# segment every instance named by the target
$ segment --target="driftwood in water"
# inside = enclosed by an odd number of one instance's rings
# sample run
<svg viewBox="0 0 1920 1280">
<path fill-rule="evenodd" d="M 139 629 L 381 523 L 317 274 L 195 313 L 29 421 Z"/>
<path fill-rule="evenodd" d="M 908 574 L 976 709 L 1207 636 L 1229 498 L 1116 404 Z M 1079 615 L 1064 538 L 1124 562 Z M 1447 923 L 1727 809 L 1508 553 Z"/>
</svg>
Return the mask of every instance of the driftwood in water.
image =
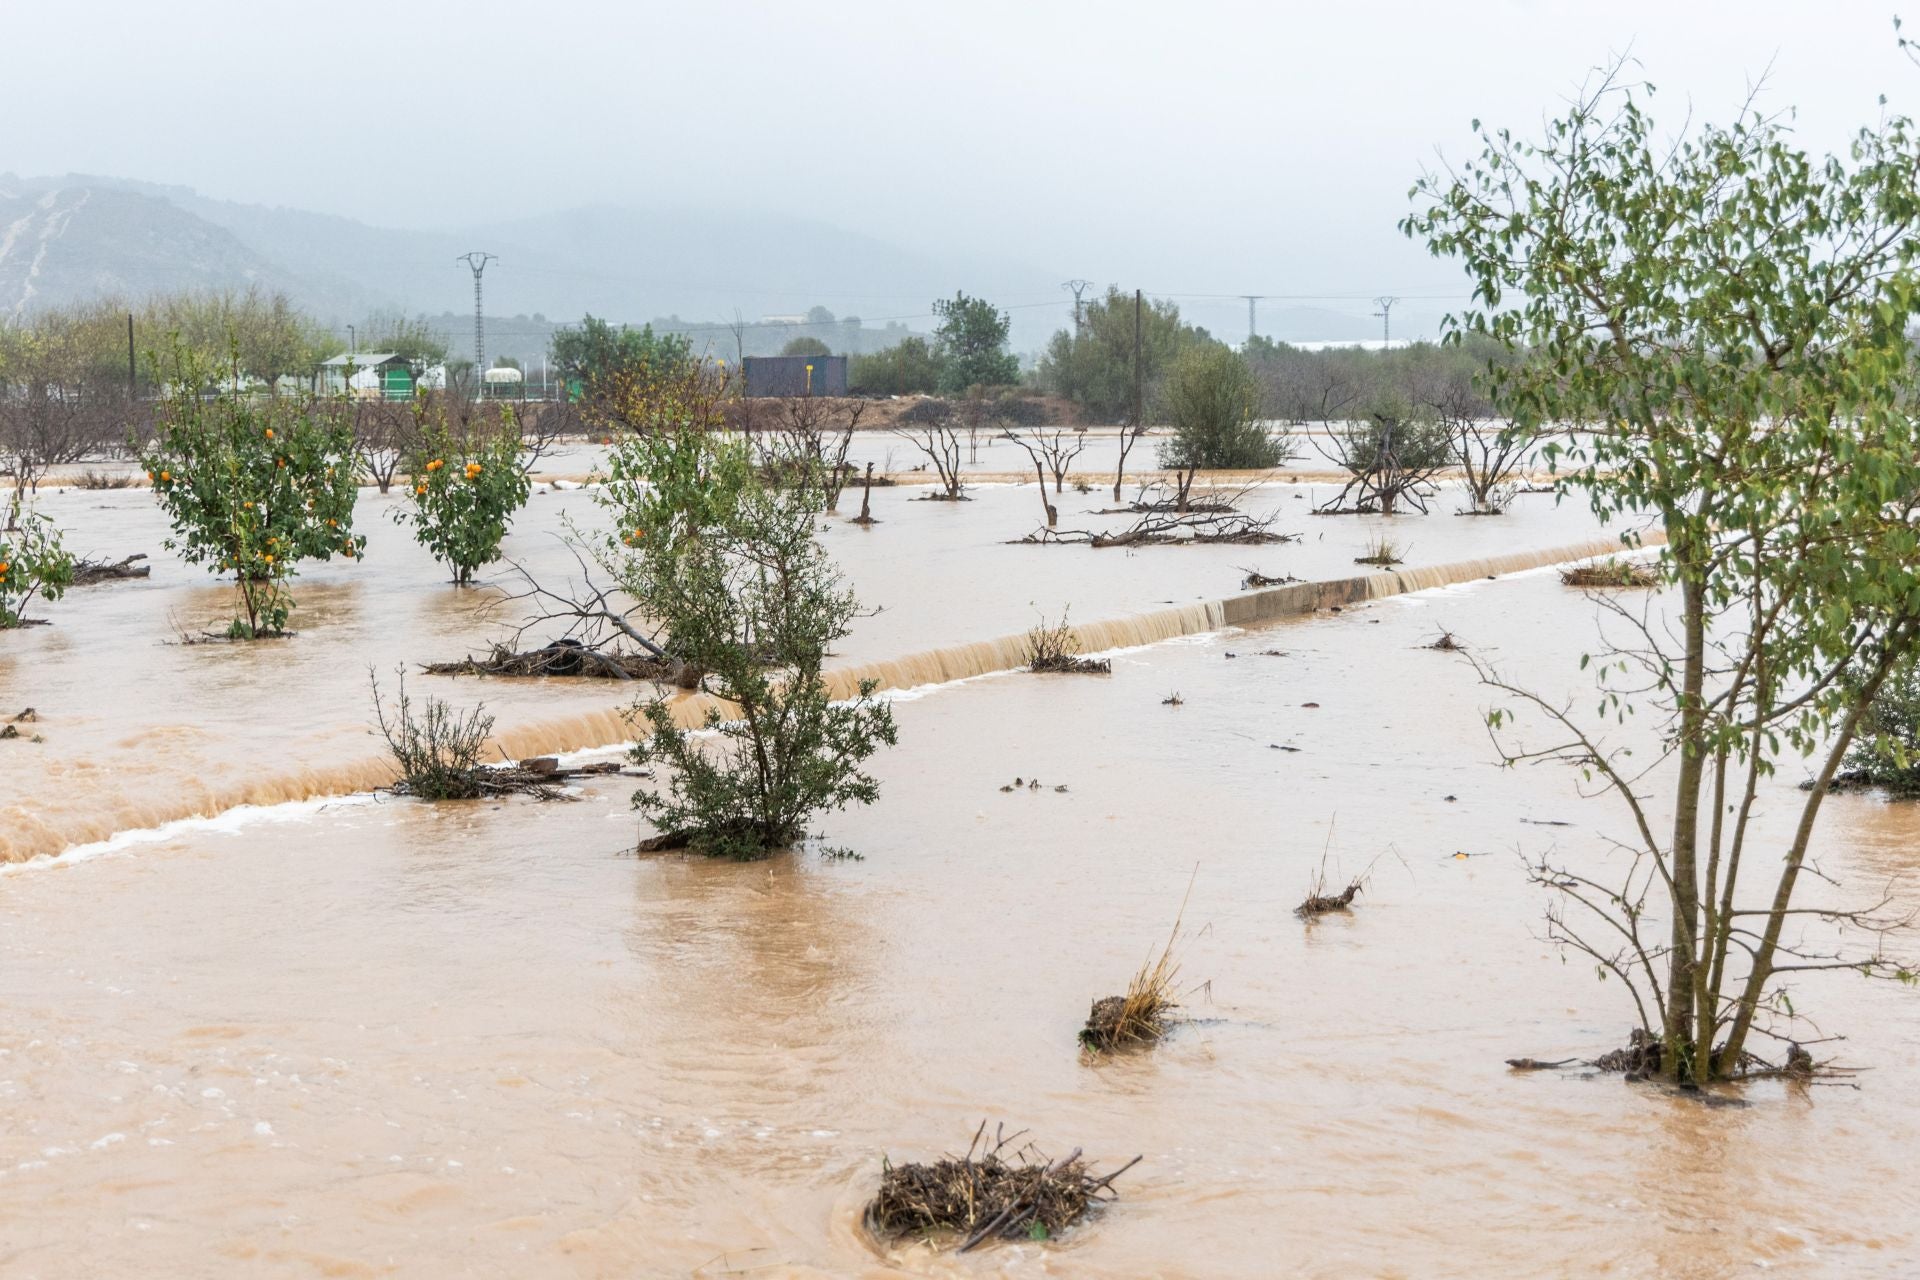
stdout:
<svg viewBox="0 0 1920 1280">
<path fill-rule="evenodd" d="M 1304 917 L 1311 917 L 1335 911 L 1350 910 L 1352 902 L 1362 888 L 1361 881 L 1354 881 L 1338 894 L 1327 894 L 1317 891 L 1310 894 L 1296 909 L 1296 913 Z"/>
<path fill-rule="evenodd" d="M 604 762 L 571 767 L 562 767 L 556 757 L 546 755 L 499 766 L 477 766 L 466 773 L 461 795 L 434 798 L 470 799 L 522 794 L 529 794 L 540 800 L 571 799 L 558 785 L 574 779 L 620 773 L 623 767 L 617 762 Z M 404 780 L 389 788 L 391 795 L 408 796 L 415 794 Z"/>
<path fill-rule="evenodd" d="M 1586 588 L 1619 588 L 1642 589 L 1658 586 L 1659 576 L 1655 567 L 1645 562 L 1610 560 L 1577 566 L 1562 571 L 1560 577 L 1564 585 Z"/>
<path fill-rule="evenodd" d="M 963 1236 L 956 1250 L 964 1253 L 991 1239 L 1049 1239 L 1081 1219 L 1109 1190 L 1113 1181 L 1140 1160 L 1138 1156 L 1106 1175 L 1095 1177 L 1083 1161 L 1079 1147 L 1057 1161 L 1038 1157 L 1029 1143 L 1003 1157 L 1004 1149 L 1022 1135 L 999 1136 L 991 1146 L 983 1145 L 984 1121 L 964 1157 L 927 1163 L 885 1164 L 879 1190 L 867 1206 L 863 1217 L 869 1231 L 883 1240 L 948 1231 Z"/>
<path fill-rule="evenodd" d="M 495 645 L 488 655 L 447 662 L 423 664 L 422 670 L 430 674 L 524 677 L 542 676 L 600 678 L 621 680 L 644 679 L 672 681 L 680 668 L 646 653 L 604 652 L 572 639 L 563 639 L 534 650 L 516 652 L 503 645 Z"/>
<path fill-rule="evenodd" d="M 73 567 L 73 586 L 91 585 L 102 582 L 146 578 L 150 575 L 152 565 L 136 563 L 148 559 L 144 553 L 137 553 L 116 562 L 87 558 L 76 561 Z"/>
</svg>

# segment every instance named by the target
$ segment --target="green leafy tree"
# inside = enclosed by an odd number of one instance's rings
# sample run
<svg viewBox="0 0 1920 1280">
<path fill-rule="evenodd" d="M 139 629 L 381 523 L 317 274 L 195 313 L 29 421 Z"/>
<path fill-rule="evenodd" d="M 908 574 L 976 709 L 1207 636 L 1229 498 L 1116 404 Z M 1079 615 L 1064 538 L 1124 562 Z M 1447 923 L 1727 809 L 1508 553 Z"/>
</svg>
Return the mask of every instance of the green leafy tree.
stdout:
<svg viewBox="0 0 1920 1280">
<path fill-rule="evenodd" d="M 823 341 L 814 337 L 801 336 L 790 340 L 781 348 L 780 355 L 790 357 L 805 357 L 826 356 L 832 354 L 829 346 Z"/>
<path fill-rule="evenodd" d="M 257 383 L 272 391 L 284 378 L 310 376 L 332 338 L 324 326 L 296 308 L 285 293 L 264 291 L 256 286 L 243 290 L 196 290 L 156 297 L 145 306 L 142 329 L 166 334 L 171 345 L 190 352 L 202 367 L 220 377 Z"/>
<path fill-rule="evenodd" d="M 891 712 L 865 680 L 849 701 L 834 702 L 822 670 L 831 645 L 845 636 L 858 605 L 815 537 L 824 497 L 800 458 L 786 470 L 800 480 L 775 487 L 762 483 L 747 442 L 721 433 L 712 395 L 699 388 L 654 388 L 675 407 L 648 411 L 657 420 L 667 411 L 684 417 L 680 428 L 624 435 L 612 454 L 608 483 L 598 496 L 616 523 L 603 554 L 618 565 L 623 590 L 663 627 L 671 657 L 696 672 L 727 707 L 708 712 L 706 741 L 677 725 L 671 703 L 657 699 L 643 708 L 650 728 L 635 757 L 670 767 L 665 789 L 638 791 L 634 803 L 666 837 L 706 854 L 751 859 L 798 843 L 815 813 L 874 801 L 879 783 L 860 768 L 869 755 L 896 740 Z"/>
<path fill-rule="evenodd" d="M 1244 360 L 1222 344 L 1191 346 L 1176 358 L 1161 393 L 1161 406 L 1175 434 L 1158 448 L 1161 466 L 1174 470 L 1217 469 L 1261 469 L 1277 466 L 1283 459 L 1282 442 L 1269 433 L 1261 418 L 1261 388 Z"/>
<path fill-rule="evenodd" d="M 1058 331 L 1049 342 L 1035 374 L 1041 388 L 1085 406 L 1099 421 L 1121 422 L 1130 415 L 1134 391 L 1135 361 L 1135 302 L 1133 294 L 1110 285 L 1105 297 L 1087 302 L 1077 331 Z M 1143 400 L 1151 405 L 1163 377 L 1181 351 L 1208 338 L 1204 330 L 1184 323 L 1175 302 L 1146 298 L 1139 309 L 1140 329 L 1139 365 Z"/>
<path fill-rule="evenodd" d="M 293 602 L 285 588 L 300 561 L 359 557 L 366 540 L 352 533 L 353 506 L 357 495 L 352 422 L 336 405 L 235 394 L 200 395 L 201 380 L 184 364 L 158 410 L 154 438 L 139 456 L 174 530 L 165 545 L 215 574 L 236 573 L 241 613 L 229 631 L 234 638 L 249 639 L 283 633 Z"/>
<path fill-rule="evenodd" d="M 1891 671 L 1861 718 L 1860 728 L 1844 762 L 1850 781 L 1880 787 L 1902 797 L 1920 796 L 1920 661 L 1910 654 Z"/>
<path fill-rule="evenodd" d="M 410 315 L 398 310 L 377 310 L 367 316 L 357 328 L 357 345 L 361 351 L 394 354 L 407 364 L 416 382 L 427 369 L 446 363 L 450 349 L 444 335 L 425 315 Z"/>
<path fill-rule="evenodd" d="M 983 299 L 957 292 L 952 300 L 936 300 L 933 308 L 940 321 L 935 334 L 941 356 L 938 390 L 948 395 L 964 394 L 974 387 L 1009 385 L 1019 380 L 1019 360 L 1007 350 L 1010 316 Z"/>
<path fill-rule="evenodd" d="M 1912 973 L 1876 948 L 1844 955 L 1845 931 L 1809 945 L 1797 891 L 1825 797 L 1875 697 L 1920 634 L 1920 439 L 1907 400 L 1913 361 L 1907 331 L 1920 305 L 1920 151 L 1910 122 L 1894 116 L 1856 135 L 1845 157 L 1810 157 L 1776 120 L 1757 116 L 1659 138 L 1642 106 L 1650 90 L 1621 82 L 1616 68 L 1533 141 L 1482 129 L 1477 159 L 1419 182 L 1406 232 L 1466 266 L 1478 305 L 1456 323 L 1530 355 L 1496 376 L 1496 397 L 1543 446 L 1564 491 L 1583 496 L 1603 521 L 1649 512 L 1666 539 L 1658 555 L 1672 617 L 1643 624 L 1616 610 L 1633 635 L 1601 655 L 1597 722 L 1489 675 L 1519 706 L 1547 716 L 1573 759 L 1607 784 L 1632 821 L 1628 872 L 1541 865 L 1540 878 L 1562 894 L 1549 918 L 1556 935 L 1627 986 L 1651 1035 L 1646 1069 L 1687 1082 L 1739 1074 L 1753 1033 L 1792 1012 L 1779 983 L 1805 971 L 1838 968 L 1911 979 Z M 1658 711 L 1662 760 L 1629 762 L 1605 725 L 1646 704 Z M 1812 775 L 1785 822 L 1749 823 L 1756 805 L 1777 810 L 1789 801 L 1764 782 L 1784 764 Z M 1822 908 L 1820 920 L 1873 925 L 1870 915 Z M 1587 436 L 1551 438 L 1556 423 L 1578 423 Z"/>
<path fill-rule="evenodd" d="M 423 423 L 420 442 L 410 459 L 411 503 L 395 517 L 412 526 L 417 540 L 451 569 L 455 585 L 471 585 L 475 570 L 498 559 L 502 543 L 517 512 L 525 505 L 532 488 L 527 474 L 519 465 L 520 436 L 510 412 L 494 427 L 478 423 L 458 438 L 443 422 Z"/>
<path fill-rule="evenodd" d="M 49 602 L 59 599 L 73 579 L 74 559 L 63 547 L 59 529 L 44 515 L 29 510 L 20 517 L 14 530 L 0 533 L 0 629 L 16 628 L 28 622 L 25 612 L 35 594 Z"/>
<path fill-rule="evenodd" d="M 580 326 L 556 330 L 549 347 L 552 364 L 562 377 L 579 383 L 590 410 L 605 413 L 608 406 L 624 401 L 623 387 L 676 376 L 694 362 L 690 340 L 685 334 L 657 333 L 651 325 L 636 329 L 623 325 L 617 327 L 588 314 Z"/>
<path fill-rule="evenodd" d="M 938 353 L 923 337 L 906 337 L 896 344 L 878 351 L 852 357 L 849 370 L 849 389 L 858 395 L 891 396 L 935 393 L 940 387 L 942 361 Z"/>
</svg>

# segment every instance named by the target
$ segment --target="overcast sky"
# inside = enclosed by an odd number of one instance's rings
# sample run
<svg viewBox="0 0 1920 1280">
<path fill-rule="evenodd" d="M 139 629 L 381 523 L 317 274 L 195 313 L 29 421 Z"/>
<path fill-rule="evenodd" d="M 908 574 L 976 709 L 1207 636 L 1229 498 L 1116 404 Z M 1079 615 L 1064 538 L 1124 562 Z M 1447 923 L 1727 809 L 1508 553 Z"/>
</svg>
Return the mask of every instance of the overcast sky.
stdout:
<svg viewBox="0 0 1920 1280">
<path fill-rule="evenodd" d="M 1629 45 L 1656 86 L 1661 121 L 1731 115 L 1751 79 L 1771 67 L 1765 104 L 1796 108 L 1804 142 L 1824 149 L 1875 116 L 1880 92 L 1898 109 L 1920 105 L 1920 73 L 1895 49 L 1890 10 L 1881 3 L 1666 0 L 1311 3 L 961 2 L 691 5 L 610 0 L 361 2 L 8 0 L 0 72 L 0 171 L 98 173 L 191 185 L 209 196 L 320 209 L 390 226 L 447 227 L 589 203 L 749 207 L 815 217 L 905 244 L 1019 258 L 1046 270 L 1174 294 L 1427 295 L 1459 290 L 1459 276 L 1398 236 L 1408 185 L 1437 149 L 1462 154 L 1472 117 L 1528 128 L 1570 92 L 1590 66 Z"/>
</svg>

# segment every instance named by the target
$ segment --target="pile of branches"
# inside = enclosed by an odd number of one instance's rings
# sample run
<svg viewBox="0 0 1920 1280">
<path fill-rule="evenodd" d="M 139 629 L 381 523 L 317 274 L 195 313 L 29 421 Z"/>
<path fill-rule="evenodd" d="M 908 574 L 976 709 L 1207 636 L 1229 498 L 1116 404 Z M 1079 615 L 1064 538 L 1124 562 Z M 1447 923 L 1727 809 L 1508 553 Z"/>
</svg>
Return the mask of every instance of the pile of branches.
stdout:
<svg viewBox="0 0 1920 1280">
<path fill-rule="evenodd" d="M 454 661 L 423 664 L 422 669 L 427 674 L 521 677 L 555 676 L 625 680 L 642 679 L 665 681 L 674 678 L 676 665 L 645 653 L 607 652 L 590 647 L 578 640 L 569 638 L 555 641 L 541 648 L 517 652 L 505 645 L 495 644 L 489 654 Z"/>
<path fill-rule="evenodd" d="M 144 553 L 138 553 L 116 562 L 87 558 L 74 562 L 72 585 L 77 586 L 93 585 L 100 582 L 148 578 L 151 571 L 151 565 L 136 563 L 148 559 Z"/>
<path fill-rule="evenodd" d="M 1298 541 L 1299 533 L 1276 533 L 1271 529 L 1275 516 L 1258 517 L 1231 510 L 1223 513 L 1205 512 L 1180 515 L 1157 513 L 1143 515 L 1131 525 L 1117 531 L 1039 529 L 1014 542 L 1024 544 L 1083 544 L 1098 548 L 1126 547 L 1147 545 L 1200 544 L 1267 545 Z"/>
<path fill-rule="evenodd" d="M 1311 917 L 1331 912 L 1350 910 L 1352 902 L 1363 887 L 1361 881 L 1353 881 L 1339 893 L 1313 892 L 1296 908 L 1296 913 L 1304 917 Z"/>
<path fill-rule="evenodd" d="M 1003 1156 L 1003 1152 L 1025 1132 L 1004 1136 L 997 1127 L 994 1143 L 985 1145 L 983 1121 L 963 1158 L 948 1157 L 932 1163 L 884 1164 L 880 1188 L 865 1210 L 864 1220 L 870 1232 L 886 1239 L 948 1231 L 962 1236 L 957 1252 L 966 1252 L 991 1239 L 1050 1239 L 1080 1220 L 1094 1205 L 1112 1197 L 1111 1183 L 1140 1160 L 1139 1155 L 1108 1174 L 1095 1177 L 1082 1159 L 1079 1147 L 1060 1160 L 1048 1161 L 1028 1143 Z"/>
<path fill-rule="evenodd" d="M 1564 585 L 1585 588 L 1652 588 L 1659 584 L 1659 573 L 1653 565 L 1643 562 L 1610 560 L 1575 566 L 1561 571 L 1560 577 Z"/>
<path fill-rule="evenodd" d="M 547 756 L 496 765 L 474 765 L 464 770 L 458 778 L 439 777 L 426 786 L 416 786 L 404 778 L 387 789 L 392 795 L 435 800 L 448 799 L 474 799 L 526 794 L 543 801 L 574 799 L 560 785 L 574 779 L 620 773 L 622 766 L 617 762 L 601 762 L 573 767 L 561 767 L 555 757 Z"/>
<path fill-rule="evenodd" d="M 1294 911 L 1303 919 L 1310 920 L 1324 914 L 1340 911 L 1350 911 L 1354 900 L 1364 887 L 1367 877 L 1366 872 L 1351 880 L 1344 889 L 1333 892 L 1327 878 L 1327 859 L 1323 851 L 1323 858 L 1310 883 L 1308 895 Z"/>
</svg>

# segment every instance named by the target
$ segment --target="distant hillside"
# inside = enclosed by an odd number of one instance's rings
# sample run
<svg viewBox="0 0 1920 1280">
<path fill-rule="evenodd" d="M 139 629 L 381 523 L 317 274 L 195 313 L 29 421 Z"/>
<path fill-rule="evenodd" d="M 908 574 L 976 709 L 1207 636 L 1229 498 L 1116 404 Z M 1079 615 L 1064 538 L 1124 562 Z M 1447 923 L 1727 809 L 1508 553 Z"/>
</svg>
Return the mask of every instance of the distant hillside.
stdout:
<svg viewBox="0 0 1920 1280">
<path fill-rule="evenodd" d="M 0 174 L 0 311 L 118 292 L 255 283 L 281 288 L 325 319 L 344 324 L 377 307 L 460 314 L 471 306 L 472 276 L 454 256 L 476 248 L 499 255 L 484 277 L 489 313 L 572 320 L 587 312 L 632 323 L 670 314 L 708 322 L 802 314 L 815 305 L 870 319 L 924 315 L 934 299 L 961 289 L 1003 302 L 1054 300 L 1059 291 L 1053 276 L 1018 264 L 928 256 L 819 222 L 777 214 L 587 208 L 465 230 L 416 231 L 381 228 L 325 214 L 208 199 L 184 188 L 91 176 L 23 179 Z M 1064 316 L 1064 303 L 1039 312 L 1015 310 L 1016 342 L 1035 346 Z"/>
<path fill-rule="evenodd" d="M 0 177 L 0 315 L 15 314 L 35 306 L 117 294 L 130 296 L 195 287 L 244 287 L 252 285 L 285 290 L 316 306 L 326 304 L 325 294 L 230 233 L 159 198 L 94 186 L 40 190 Z"/>
</svg>

